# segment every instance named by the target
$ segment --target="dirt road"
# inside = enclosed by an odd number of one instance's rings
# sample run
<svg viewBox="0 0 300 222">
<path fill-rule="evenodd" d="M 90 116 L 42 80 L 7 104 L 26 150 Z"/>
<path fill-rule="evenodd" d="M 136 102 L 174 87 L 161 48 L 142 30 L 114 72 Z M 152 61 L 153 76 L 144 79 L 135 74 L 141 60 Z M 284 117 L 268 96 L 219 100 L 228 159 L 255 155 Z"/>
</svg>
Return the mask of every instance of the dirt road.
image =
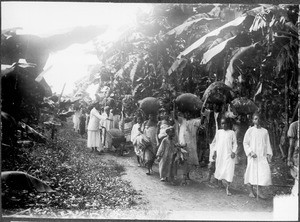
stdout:
<svg viewBox="0 0 300 222">
<path fill-rule="evenodd" d="M 133 187 L 141 193 L 142 199 L 137 210 L 125 214 L 125 218 L 160 219 L 203 220 L 257 220 L 273 220 L 273 202 L 271 193 L 269 200 L 258 200 L 248 197 L 245 187 L 237 184 L 241 182 L 240 174 L 235 178 L 237 183 L 233 185 L 232 196 L 227 196 L 223 188 L 214 188 L 205 182 L 201 182 L 206 172 L 206 168 L 199 168 L 194 170 L 191 175 L 191 180 L 187 186 L 173 186 L 167 183 L 161 182 L 159 178 L 157 165 L 153 166 L 154 174 L 147 177 L 145 168 L 138 167 L 134 155 L 123 157 L 116 156 L 111 154 L 104 154 L 102 160 L 109 161 L 115 161 L 124 166 L 126 171 L 122 177 L 131 183 Z M 123 215 L 118 218 L 124 218 Z"/>
</svg>

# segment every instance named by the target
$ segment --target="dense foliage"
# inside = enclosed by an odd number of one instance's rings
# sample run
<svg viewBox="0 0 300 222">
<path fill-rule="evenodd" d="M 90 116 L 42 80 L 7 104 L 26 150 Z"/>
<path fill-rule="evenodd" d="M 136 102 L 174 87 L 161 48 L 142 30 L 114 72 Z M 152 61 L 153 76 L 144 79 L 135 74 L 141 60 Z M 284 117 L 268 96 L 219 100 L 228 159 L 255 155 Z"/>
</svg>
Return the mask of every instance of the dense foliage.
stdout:
<svg viewBox="0 0 300 222">
<path fill-rule="evenodd" d="M 99 85 L 108 85 L 116 98 L 121 98 L 126 94 L 132 94 L 137 101 L 149 96 L 159 97 L 164 103 L 169 103 L 182 93 L 192 93 L 202 97 L 205 90 L 212 82 L 222 81 L 232 88 L 236 97 L 246 97 L 255 101 L 267 118 L 282 118 L 272 113 L 268 113 L 265 107 L 272 107 L 286 114 L 284 122 L 287 122 L 287 116 L 291 117 L 297 102 L 297 78 L 298 74 L 297 63 L 299 42 L 297 28 L 297 19 L 298 7 L 293 5 L 239 5 L 177 4 L 154 5 L 149 15 L 140 13 L 137 17 L 137 26 L 126 31 L 118 40 L 104 46 L 95 41 L 98 56 L 104 65 L 97 73 L 102 76 Z M 276 96 L 276 101 L 272 100 Z"/>
</svg>

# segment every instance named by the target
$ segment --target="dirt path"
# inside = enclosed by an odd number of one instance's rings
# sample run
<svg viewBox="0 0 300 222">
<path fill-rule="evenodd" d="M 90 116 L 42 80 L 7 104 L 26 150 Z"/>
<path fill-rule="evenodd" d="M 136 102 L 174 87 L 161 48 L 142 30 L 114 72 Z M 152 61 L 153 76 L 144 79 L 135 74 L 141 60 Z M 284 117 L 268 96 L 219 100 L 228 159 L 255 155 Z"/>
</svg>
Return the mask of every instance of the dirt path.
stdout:
<svg viewBox="0 0 300 222">
<path fill-rule="evenodd" d="M 159 219 L 179 219 L 183 220 L 188 219 L 204 220 L 208 219 L 235 220 L 233 219 L 262 220 L 272 220 L 272 216 L 273 202 L 271 197 L 269 200 L 258 200 L 249 198 L 244 188 L 232 190 L 232 196 L 227 196 L 224 189 L 220 188 L 213 188 L 201 181 L 206 170 L 205 168 L 196 169 L 191 176 L 192 179 L 188 185 L 184 186 L 173 186 L 167 183 L 160 182 L 159 178 L 157 165 L 153 166 L 154 174 L 150 176 L 145 175 L 147 169 L 138 167 L 137 166 L 135 158 L 133 154 L 126 157 L 120 157 L 110 154 L 105 154 L 102 160 L 109 161 L 115 161 L 124 166 L 126 171 L 122 178 L 129 181 L 135 189 L 141 192 L 143 200 L 147 200 L 145 204 L 140 204 L 140 210 L 130 215 L 136 218 Z"/>
</svg>

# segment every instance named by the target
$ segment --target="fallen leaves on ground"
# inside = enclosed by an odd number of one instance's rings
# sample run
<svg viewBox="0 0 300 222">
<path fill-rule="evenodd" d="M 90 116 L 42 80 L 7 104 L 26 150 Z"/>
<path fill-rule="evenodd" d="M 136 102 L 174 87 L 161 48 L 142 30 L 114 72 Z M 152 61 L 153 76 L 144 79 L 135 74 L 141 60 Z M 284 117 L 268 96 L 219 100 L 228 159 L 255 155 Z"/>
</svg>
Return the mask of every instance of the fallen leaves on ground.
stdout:
<svg viewBox="0 0 300 222">
<path fill-rule="evenodd" d="M 29 208 L 32 215 L 52 215 L 55 211 L 68 210 L 80 210 L 117 209 L 128 209 L 133 206 L 136 205 L 139 193 L 133 189 L 128 182 L 121 180 L 120 176 L 124 169 L 123 167 L 115 162 L 111 161 L 109 163 L 101 161 L 101 157 L 91 153 L 87 148 L 84 141 L 73 139 L 80 136 L 74 132 L 68 126 L 60 130 L 59 135 L 56 141 L 51 141 L 46 144 L 36 145 L 30 149 L 19 149 L 13 154 L 5 155 L 6 159 L 2 165 L 2 170 L 17 170 L 26 172 L 46 182 L 56 193 L 37 193 L 7 194 L 2 203 L 4 209 L 13 212 L 17 212 Z"/>
</svg>

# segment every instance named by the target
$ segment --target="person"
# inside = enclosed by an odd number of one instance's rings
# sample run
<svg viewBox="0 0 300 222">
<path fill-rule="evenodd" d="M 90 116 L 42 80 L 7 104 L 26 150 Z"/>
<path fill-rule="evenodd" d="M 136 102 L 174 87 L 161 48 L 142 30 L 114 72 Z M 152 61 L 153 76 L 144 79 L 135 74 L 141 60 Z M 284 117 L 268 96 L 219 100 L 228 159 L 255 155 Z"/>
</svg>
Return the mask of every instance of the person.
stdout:
<svg viewBox="0 0 300 222">
<path fill-rule="evenodd" d="M 143 133 L 149 140 L 151 144 L 147 147 L 145 147 L 143 155 L 143 160 L 145 164 L 145 165 L 148 169 L 147 175 L 150 175 L 152 171 L 152 167 L 154 163 L 156 154 L 157 152 L 158 145 L 157 132 L 157 116 L 155 113 L 151 113 L 150 115 L 149 113 L 149 119 L 144 122 L 142 127 L 143 131 Z"/>
<path fill-rule="evenodd" d="M 139 141 L 138 139 L 141 134 L 143 134 L 142 126 L 143 120 L 142 116 L 140 115 L 139 114 L 136 118 L 136 122 L 133 126 L 131 132 L 131 141 L 134 147 L 134 150 L 136 154 L 137 158 L 138 166 L 141 166 L 142 162 L 141 163 L 142 149 L 141 151 Z"/>
<path fill-rule="evenodd" d="M 245 165 L 246 163 L 246 157 L 244 151 L 243 144 L 243 140 L 245 133 L 249 127 L 249 122 L 246 115 L 245 114 L 241 114 L 236 117 L 236 120 L 234 124 L 233 129 L 235 131 L 237 140 L 237 150 L 236 154 L 237 154 L 235 159 L 237 164 Z"/>
<path fill-rule="evenodd" d="M 214 176 L 217 180 L 221 180 L 226 188 L 226 192 L 229 197 L 231 194 L 229 191 L 229 186 L 233 179 L 235 166 L 235 158 L 237 150 L 237 141 L 236 136 L 234 131 L 230 129 L 229 119 L 224 117 L 221 120 L 221 129 L 216 132 L 216 135 L 212 143 L 213 151 L 214 151 L 213 158 L 215 161 L 215 171 Z"/>
<path fill-rule="evenodd" d="M 187 179 L 190 179 L 190 172 L 193 166 L 198 166 L 199 162 L 197 154 L 197 146 L 196 135 L 198 127 L 201 125 L 201 119 L 190 119 L 190 114 L 186 113 L 182 116 L 184 117 L 179 116 L 177 117 L 179 125 L 180 125 L 179 130 L 178 141 L 181 146 L 186 146 L 187 148 L 188 156 L 187 160 L 188 166 Z"/>
<path fill-rule="evenodd" d="M 105 106 L 104 108 L 104 112 L 102 113 L 102 117 L 101 126 L 105 128 L 105 132 L 103 133 L 102 134 L 102 138 L 103 144 L 106 148 L 108 147 L 107 142 L 107 138 L 106 140 L 107 135 L 106 132 L 107 132 L 112 128 L 113 124 L 113 114 L 109 107 L 110 106 Z"/>
<path fill-rule="evenodd" d="M 129 115 L 129 114 L 125 112 L 124 106 L 122 106 L 121 117 L 119 124 L 119 128 L 125 135 L 125 137 L 127 142 L 131 141 L 131 134 L 132 128 L 134 124 L 134 117 L 133 113 Z"/>
<path fill-rule="evenodd" d="M 157 130 L 158 128 L 157 133 L 158 143 L 160 144 L 162 140 L 166 137 L 167 137 L 166 129 L 172 125 L 170 124 L 169 119 L 170 119 L 168 114 L 166 110 L 165 109 L 161 109 L 160 112 L 160 119 L 162 119 L 158 122 L 157 126 Z"/>
<path fill-rule="evenodd" d="M 113 119 L 112 128 L 118 129 L 119 128 L 119 124 L 121 116 L 118 114 L 117 109 L 111 109 L 111 111 L 109 111 L 113 114 L 112 121 Z"/>
<path fill-rule="evenodd" d="M 143 132 L 149 139 L 152 145 L 153 150 L 152 150 L 155 155 L 156 155 L 158 143 L 157 134 L 157 115 L 153 113 L 151 114 L 149 114 L 149 119 L 144 122 L 143 125 Z"/>
<path fill-rule="evenodd" d="M 79 125 L 79 133 L 81 136 L 82 138 L 86 131 L 86 113 L 85 109 L 82 109 L 82 111 L 81 115 L 79 119 L 80 120 Z"/>
<path fill-rule="evenodd" d="M 81 112 L 80 108 L 76 108 L 75 111 L 74 115 L 73 116 L 73 125 L 74 123 L 73 127 L 75 132 L 78 133 L 79 133 L 79 128 L 80 120 Z"/>
<path fill-rule="evenodd" d="M 248 185 L 249 191 L 249 197 L 255 197 L 254 193 L 253 186 L 256 185 L 257 191 L 256 195 L 262 199 L 266 198 L 262 193 L 259 187 L 272 185 L 271 174 L 270 166 L 268 162 L 270 162 L 273 154 L 271 148 L 269 135 L 267 130 L 261 126 L 261 116 L 256 112 L 253 116 L 252 121 L 254 125 L 247 130 L 244 137 L 243 144 L 245 153 L 247 157 L 247 164 L 246 171 L 244 175 L 244 183 Z"/>
<path fill-rule="evenodd" d="M 87 146 L 88 148 L 92 148 L 92 152 L 97 152 L 95 153 L 102 154 L 103 152 L 103 147 L 101 142 L 100 131 L 100 121 L 103 120 L 103 116 L 101 116 L 99 112 L 100 108 L 100 104 L 96 103 L 90 112 L 89 122 L 88 124 L 87 131 L 88 129 L 87 140 Z M 96 149 L 99 148 L 99 151 Z"/>
<path fill-rule="evenodd" d="M 299 133 L 298 129 L 299 123 L 299 119 L 298 121 L 292 122 L 289 127 L 287 135 L 288 135 L 289 141 L 289 146 L 288 155 L 287 164 L 291 169 L 291 174 L 294 178 L 295 179 L 295 183 L 292 189 L 292 194 L 294 195 L 298 195 L 298 190 L 299 170 Z"/>
<path fill-rule="evenodd" d="M 175 143 L 173 139 L 175 135 L 175 130 L 173 126 L 171 126 L 166 129 L 167 137 L 164 138 L 161 143 L 158 149 L 156 157 L 159 162 L 159 171 L 160 179 L 163 183 L 164 182 L 168 181 L 174 184 L 175 169 L 174 168 L 174 156 L 177 150 L 175 146 Z"/>
</svg>

